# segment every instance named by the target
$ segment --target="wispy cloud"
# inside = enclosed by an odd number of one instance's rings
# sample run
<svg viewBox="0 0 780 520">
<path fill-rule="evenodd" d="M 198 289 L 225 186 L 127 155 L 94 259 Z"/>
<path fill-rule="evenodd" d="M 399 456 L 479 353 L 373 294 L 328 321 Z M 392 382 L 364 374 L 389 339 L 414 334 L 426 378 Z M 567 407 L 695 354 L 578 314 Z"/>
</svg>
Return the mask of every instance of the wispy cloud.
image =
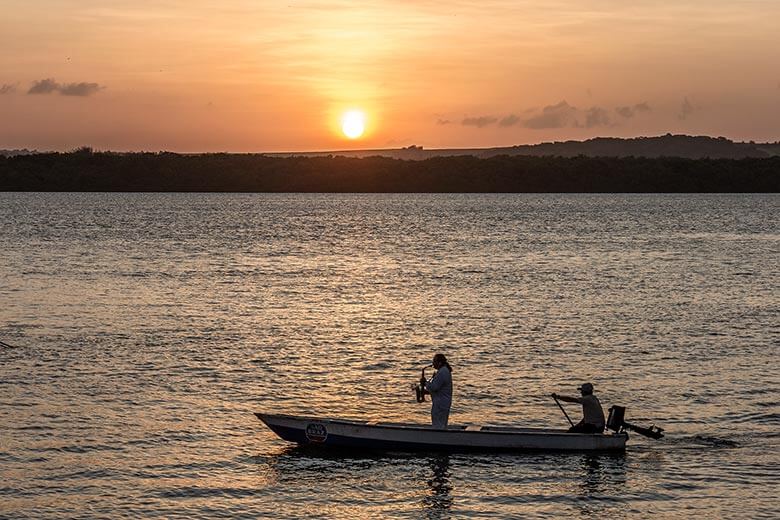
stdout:
<svg viewBox="0 0 780 520">
<path fill-rule="evenodd" d="M 499 120 L 495 117 L 491 116 L 480 116 L 478 117 L 467 117 L 462 120 L 461 124 L 465 126 L 475 126 L 481 128 L 494 124 Z"/>
<path fill-rule="evenodd" d="M 11 94 L 15 92 L 16 90 L 16 85 L 14 84 L 1 84 L 0 87 L 0 95 Z"/>
<path fill-rule="evenodd" d="M 680 111 L 677 117 L 681 120 L 686 120 L 696 109 L 690 102 L 686 96 L 681 105 Z"/>
<path fill-rule="evenodd" d="M 499 126 L 504 127 L 510 127 L 515 125 L 521 122 L 522 120 L 520 117 L 514 114 L 510 114 L 502 118 L 499 122 Z"/>
<path fill-rule="evenodd" d="M 60 88 L 60 94 L 68 96 L 88 96 L 98 92 L 101 88 L 99 84 L 96 83 L 80 82 L 78 83 L 73 83 L 62 85 Z"/>
<path fill-rule="evenodd" d="M 610 121 L 608 113 L 606 109 L 599 107 L 592 107 L 585 112 L 585 128 L 592 128 L 600 126 L 610 126 Z"/>
<path fill-rule="evenodd" d="M 550 105 L 543 108 L 541 113 L 523 121 L 523 125 L 527 128 L 538 129 L 563 128 L 576 121 L 577 108 L 570 105 L 565 101 L 562 101 L 555 105 Z"/>
<path fill-rule="evenodd" d="M 59 90 L 59 84 L 53 79 L 44 79 L 42 80 L 34 81 L 27 93 L 30 94 L 47 94 L 55 92 Z"/>
<path fill-rule="evenodd" d="M 42 79 L 43 80 L 34 81 L 27 93 L 33 95 L 58 93 L 62 95 L 84 97 L 89 96 L 96 93 L 103 88 L 98 83 L 88 82 L 80 82 L 61 84 L 52 78 Z"/>
<path fill-rule="evenodd" d="M 638 103 L 632 106 L 623 106 L 615 108 L 615 112 L 622 117 L 627 119 L 631 118 L 640 113 L 650 112 L 651 108 L 647 102 L 641 102 L 643 103 Z"/>
<path fill-rule="evenodd" d="M 482 128 L 488 127 L 496 124 L 500 127 L 505 128 L 519 126 L 530 129 L 588 128 L 607 127 L 613 126 L 617 123 L 611 110 L 597 105 L 586 109 L 574 106 L 563 100 L 556 104 L 544 106 L 541 110 L 537 108 L 532 108 L 498 117 L 489 115 L 464 117 L 460 125 Z M 615 107 L 613 112 L 625 120 L 640 114 L 653 111 L 647 102 L 641 102 L 633 105 Z M 436 124 L 441 125 L 452 124 L 452 120 L 439 118 Z M 691 106 L 686 109 L 686 115 L 695 109 Z"/>
</svg>

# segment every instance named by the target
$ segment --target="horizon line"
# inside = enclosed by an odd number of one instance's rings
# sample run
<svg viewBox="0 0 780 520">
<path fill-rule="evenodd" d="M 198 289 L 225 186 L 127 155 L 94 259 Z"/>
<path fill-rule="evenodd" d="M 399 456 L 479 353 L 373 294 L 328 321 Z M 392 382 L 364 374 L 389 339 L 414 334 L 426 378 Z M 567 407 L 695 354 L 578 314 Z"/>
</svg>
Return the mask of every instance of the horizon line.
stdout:
<svg viewBox="0 0 780 520">
<path fill-rule="evenodd" d="M 89 149 L 96 153 L 171 153 L 183 155 L 229 154 L 238 155 L 280 155 L 313 154 L 363 153 L 404 150 L 425 152 L 454 151 L 473 151 L 531 147 L 551 144 L 572 143 L 585 143 L 602 139 L 626 141 L 672 137 L 705 138 L 717 140 L 725 140 L 734 144 L 763 145 L 769 145 L 780 144 L 780 140 L 759 142 L 751 140 L 747 141 L 737 141 L 725 136 L 700 135 L 666 133 L 655 135 L 639 135 L 631 137 L 600 136 L 579 140 L 573 139 L 513 144 L 512 145 L 475 147 L 453 147 L 427 148 L 422 145 L 414 144 L 399 147 L 373 148 L 359 148 L 330 150 L 316 149 L 312 150 L 256 151 L 230 151 L 226 150 L 212 151 L 180 151 L 161 149 L 157 150 L 105 149 L 98 149 L 89 145 L 82 145 L 66 150 L 44 150 L 24 148 L 0 148 L 4 152 L 23 151 L 42 154 L 51 153 L 71 153 L 85 149 Z"/>
</svg>

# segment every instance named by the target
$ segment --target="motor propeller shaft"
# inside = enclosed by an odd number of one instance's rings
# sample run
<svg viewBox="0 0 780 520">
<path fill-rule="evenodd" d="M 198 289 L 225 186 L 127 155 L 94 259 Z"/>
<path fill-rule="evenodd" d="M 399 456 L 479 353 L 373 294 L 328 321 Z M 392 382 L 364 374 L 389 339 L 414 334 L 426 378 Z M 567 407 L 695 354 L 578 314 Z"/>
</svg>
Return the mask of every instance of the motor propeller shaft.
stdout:
<svg viewBox="0 0 780 520">
<path fill-rule="evenodd" d="M 637 426 L 627 422 L 624 420 L 626 407 L 614 405 L 609 410 L 609 414 L 607 422 L 607 428 L 617 433 L 621 431 L 630 430 L 650 438 L 657 439 L 664 437 L 662 428 L 653 425 L 648 428 Z"/>
<path fill-rule="evenodd" d="M 655 439 L 660 439 L 664 436 L 662 432 L 665 431 L 661 428 L 653 425 L 648 428 L 638 426 L 625 422 L 623 422 L 624 428 L 635 432 L 647 437 Z"/>
</svg>

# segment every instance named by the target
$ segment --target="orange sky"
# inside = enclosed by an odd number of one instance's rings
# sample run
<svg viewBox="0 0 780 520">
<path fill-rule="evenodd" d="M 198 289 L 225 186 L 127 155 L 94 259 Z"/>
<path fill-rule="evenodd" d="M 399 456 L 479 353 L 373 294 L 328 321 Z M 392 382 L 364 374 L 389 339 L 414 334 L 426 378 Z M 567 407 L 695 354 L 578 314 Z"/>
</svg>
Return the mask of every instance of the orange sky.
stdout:
<svg viewBox="0 0 780 520">
<path fill-rule="evenodd" d="M 113 150 L 236 151 L 277 151 L 396 147 L 414 144 L 430 147 L 482 147 L 601 136 L 657 135 L 668 132 L 724 136 L 738 140 L 780 140 L 780 2 L 773 0 L 620 0 L 459 0 L 269 1 L 135 0 L 4 0 L 0 17 L 0 148 L 69 149 L 84 145 Z M 349 142 L 338 129 L 340 114 L 353 107 L 366 112 L 368 128 L 363 138 Z"/>
</svg>

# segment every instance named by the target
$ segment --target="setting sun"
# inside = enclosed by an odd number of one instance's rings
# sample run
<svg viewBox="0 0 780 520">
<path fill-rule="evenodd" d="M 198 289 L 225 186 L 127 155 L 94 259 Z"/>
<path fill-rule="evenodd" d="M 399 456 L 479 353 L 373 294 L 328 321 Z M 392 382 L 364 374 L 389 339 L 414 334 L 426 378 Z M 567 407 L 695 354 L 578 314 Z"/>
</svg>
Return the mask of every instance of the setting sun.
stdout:
<svg viewBox="0 0 780 520">
<path fill-rule="evenodd" d="M 342 126 L 341 126 L 343 134 L 350 139 L 357 139 L 363 135 L 365 128 L 365 115 L 362 111 L 356 110 L 351 110 L 345 113 L 344 113 L 341 119 Z"/>
</svg>

